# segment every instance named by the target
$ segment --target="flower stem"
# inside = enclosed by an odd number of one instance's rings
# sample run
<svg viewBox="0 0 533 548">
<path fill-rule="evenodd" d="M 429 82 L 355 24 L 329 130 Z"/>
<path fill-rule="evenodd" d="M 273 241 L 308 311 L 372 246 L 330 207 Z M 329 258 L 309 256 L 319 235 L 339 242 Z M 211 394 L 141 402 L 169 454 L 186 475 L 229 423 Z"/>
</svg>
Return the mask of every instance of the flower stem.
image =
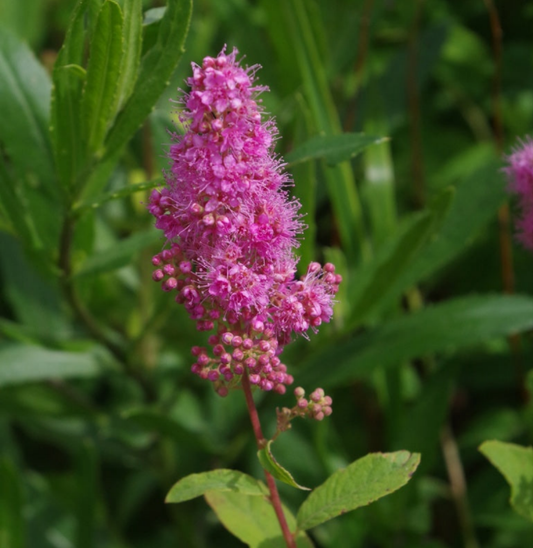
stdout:
<svg viewBox="0 0 533 548">
<path fill-rule="evenodd" d="M 286 543 L 288 548 L 297 548 L 295 540 L 289 529 L 282 507 L 281 501 L 274 478 L 270 473 L 264 470 L 265 475 L 270 494 L 270 499 L 278 520 Z M 263 449 L 266 441 L 263 435 L 256 407 L 253 398 L 247 371 L 245 370 L 242 379 L 242 385 L 251 422 L 258 448 Z"/>
</svg>

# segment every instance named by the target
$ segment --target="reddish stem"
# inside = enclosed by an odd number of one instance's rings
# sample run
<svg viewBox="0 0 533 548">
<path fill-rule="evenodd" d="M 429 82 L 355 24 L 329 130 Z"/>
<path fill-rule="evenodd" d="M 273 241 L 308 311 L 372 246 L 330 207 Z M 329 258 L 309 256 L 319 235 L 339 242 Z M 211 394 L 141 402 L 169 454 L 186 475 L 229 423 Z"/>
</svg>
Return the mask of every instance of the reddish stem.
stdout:
<svg viewBox="0 0 533 548">
<path fill-rule="evenodd" d="M 288 548 L 297 548 L 295 540 L 289 529 L 282 507 L 282 505 L 274 478 L 270 473 L 264 470 L 265 475 L 270 494 L 270 499 L 278 520 L 286 543 Z M 263 450 L 266 440 L 263 435 L 257 411 L 253 397 L 247 371 L 242 375 L 242 386 L 244 393 L 248 410 L 252 425 L 258 448 Z"/>
</svg>

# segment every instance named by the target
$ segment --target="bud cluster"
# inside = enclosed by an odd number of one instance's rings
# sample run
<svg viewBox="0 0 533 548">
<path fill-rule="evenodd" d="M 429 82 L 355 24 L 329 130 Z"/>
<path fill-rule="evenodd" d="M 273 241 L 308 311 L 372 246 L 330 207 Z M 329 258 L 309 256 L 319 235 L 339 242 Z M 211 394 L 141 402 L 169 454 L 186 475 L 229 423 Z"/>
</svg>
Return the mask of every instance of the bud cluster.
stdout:
<svg viewBox="0 0 533 548">
<path fill-rule="evenodd" d="M 308 399 L 305 398 L 305 391 L 302 387 L 298 387 L 293 391 L 297 401 L 295 406 L 291 408 L 285 407 L 277 411 L 277 426 L 278 432 L 285 431 L 290 428 L 290 421 L 297 417 L 306 417 L 321 421 L 327 416 L 331 415 L 332 411 L 332 397 L 325 395 L 323 388 L 318 388 L 311 393 Z"/>
</svg>

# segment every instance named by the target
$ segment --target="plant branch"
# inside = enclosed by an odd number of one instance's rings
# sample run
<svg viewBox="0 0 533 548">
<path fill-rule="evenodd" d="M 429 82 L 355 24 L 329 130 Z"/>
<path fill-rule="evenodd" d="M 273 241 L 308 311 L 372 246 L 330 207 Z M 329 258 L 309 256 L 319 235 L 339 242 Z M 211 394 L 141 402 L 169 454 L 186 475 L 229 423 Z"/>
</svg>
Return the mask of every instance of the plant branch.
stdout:
<svg viewBox="0 0 533 548">
<path fill-rule="evenodd" d="M 281 501 L 274 478 L 270 473 L 264 470 L 265 475 L 270 494 L 271 502 L 277 517 L 286 543 L 288 548 L 297 548 L 295 540 L 289 529 L 283 510 Z M 259 450 L 265 447 L 266 440 L 263 435 L 256 407 L 254 402 L 247 371 L 245 370 L 242 379 L 242 386 L 249 414 L 257 444 Z"/>
</svg>

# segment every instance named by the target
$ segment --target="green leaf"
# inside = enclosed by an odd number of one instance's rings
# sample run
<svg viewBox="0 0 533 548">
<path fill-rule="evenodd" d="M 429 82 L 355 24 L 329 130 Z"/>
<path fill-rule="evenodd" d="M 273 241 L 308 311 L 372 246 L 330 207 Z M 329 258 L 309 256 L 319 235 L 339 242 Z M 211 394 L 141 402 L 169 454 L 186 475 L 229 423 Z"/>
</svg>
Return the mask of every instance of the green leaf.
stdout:
<svg viewBox="0 0 533 548">
<path fill-rule="evenodd" d="M 284 543 L 280 527 L 273 508 L 271 504 L 266 497 L 244 495 L 240 493 L 217 491 L 209 491 L 205 493 L 205 498 L 223 524 L 233 535 L 252 548 L 283 548 L 287 545 Z M 297 548 L 309 548 L 313 546 L 309 539 L 303 532 L 297 538 Z M 293 515 L 284 507 L 284 512 L 290 531 L 295 531 L 296 521 Z"/>
<path fill-rule="evenodd" d="M 369 504 L 395 491 L 407 483 L 415 471 L 420 461 L 420 455 L 411 453 L 407 451 L 399 451 L 394 453 L 382 453 L 370 454 L 354 462 L 346 468 L 337 471 L 311 493 L 299 509 L 297 517 L 299 530 L 306 530 L 314 527 L 344 513 Z"/>
<path fill-rule="evenodd" d="M 495 217 L 498 208 L 505 199 L 505 189 L 500 168 L 502 162 L 498 159 L 484 164 L 482 168 L 475 171 L 457 186 L 454 200 L 442 225 L 436 236 L 419 255 L 413 263 L 392 285 L 390 289 L 390 299 L 394 298 L 401 294 L 405 288 L 410 287 L 427 278 L 460 254 L 465 252 L 473 241 L 482 227 Z"/>
<path fill-rule="evenodd" d="M 123 33 L 124 51 L 121 62 L 117 87 L 118 91 L 118 97 L 117 110 L 120 110 L 130 96 L 133 91 L 139 66 L 142 47 L 142 0 L 124 0 L 122 8 L 124 19 Z"/>
<path fill-rule="evenodd" d="M 300 485 L 296 482 L 291 474 L 277 462 L 272 453 L 271 446 L 274 440 L 269 440 L 264 448 L 258 451 L 257 455 L 262 467 L 277 479 L 293 487 L 303 490 L 311 490 L 308 488 Z"/>
<path fill-rule="evenodd" d="M 305 221 L 306 225 L 305 236 L 301 241 L 297 252 L 301 259 L 299 263 L 300 274 L 304 274 L 304 270 L 310 262 L 314 260 L 316 256 L 315 252 L 317 227 L 316 221 L 317 193 L 317 166 L 316 162 L 306 162 L 290 167 L 294 182 L 294 193 L 302 207 L 302 212 L 305 212 Z M 295 132 L 295 142 L 299 143 L 303 140 L 307 139 L 309 134 L 313 133 L 313 126 L 311 114 L 302 95 L 299 92 L 296 96 L 298 108 L 297 122 Z"/>
<path fill-rule="evenodd" d="M 27 45 L 19 40 L 9 29 L 0 26 L 0 96 L 0 111 L 2 115 L 2 122 L 0 126 L 0 141 L 19 176 L 50 184 L 53 182 L 53 155 L 48 131 L 51 84 L 50 79 L 45 69 L 37 60 Z"/>
<path fill-rule="evenodd" d="M 46 269 L 49 267 L 49 256 L 57 241 L 56 227 L 47 224 L 50 213 L 55 220 L 59 220 L 57 189 L 54 178 L 53 154 L 48 132 L 49 116 L 50 80 L 44 68 L 40 65 L 26 45 L 7 29 L 0 27 L 0 110 L 2 117 L 0 128 L 0 148 L 4 151 L 0 156 L 0 192 L 1 210 L 9 224 L 9 230 L 15 232 L 36 261 Z"/>
<path fill-rule="evenodd" d="M 208 472 L 188 475 L 177 482 L 170 490 L 165 500 L 166 503 L 180 503 L 203 495 L 209 491 L 220 491 L 236 493 L 251 496 L 264 496 L 268 495 L 268 490 L 263 483 L 250 476 L 238 471 L 226 469 L 218 469 Z"/>
<path fill-rule="evenodd" d="M 349 296 L 352 312 L 347 328 L 353 328 L 368 318 L 389 296 L 394 287 L 394 281 L 401 276 L 418 256 L 424 245 L 433 234 L 440 228 L 442 221 L 452 202 L 454 195 L 452 189 L 447 189 L 440 194 L 433 204 L 431 209 L 414 215 L 405 225 L 399 229 L 397 234 L 381 248 L 373 260 L 363 265 L 353 276 L 354 281 L 350 287 L 353 288 Z"/>
<path fill-rule="evenodd" d="M 382 143 L 388 139 L 359 133 L 344 133 L 339 135 L 322 135 L 314 137 L 302 144 L 285 156 L 289 166 L 316 159 L 324 159 L 328 165 L 332 166 L 355 157 L 371 145 Z"/>
<path fill-rule="evenodd" d="M 39 381 L 46 379 L 74 377 L 88 377 L 97 375 L 99 371 L 98 363 L 96 357 L 90 353 L 70 352 L 51 350 L 41 347 L 29 345 L 2 343 L 0 347 L 0 386 L 10 384 Z"/>
<path fill-rule="evenodd" d="M 83 93 L 82 110 L 82 120 L 89 154 L 97 153 L 103 142 L 107 130 L 113 117 L 118 99 L 119 72 L 123 53 L 123 18 L 121 10 L 118 4 L 111 0 L 106 0 L 102 6 L 97 19 L 94 34 L 91 38 L 91 47 L 87 70 L 87 75 Z"/>
<path fill-rule="evenodd" d="M 302 78 L 304 91 L 318 131 L 321 134 L 328 136 L 338 136 L 342 131 L 338 114 L 328 84 L 325 67 L 318 49 L 315 33 L 310 21 L 308 4 L 300 0 L 291 0 L 280 3 L 287 22 L 287 34 L 291 38 L 297 64 Z M 351 168 L 347 161 L 325 169 L 324 173 L 329 197 L 331 201 L 342 243 L 349 260 L 353 262 L 368 258 L 370 251 L 366 237 L 361 205 Z"/>
<path fill-rule="evenodd" d="M 346 329 L 351 329 L 367 319 L 370 314 L 378 307 L 382 299 L 386 298 L 387 294 L 391 287 L 391 282 L 403 272 L 420 250 L 430 234 L 433 226 L 433 220 L 430 212 L 420 212 L 409 219 L 394 238 L 385 245 L 373 259 L 365 264 L 354 273 L 352 282 L 349 288 L 349 300 L 352 312 Z"/>
<path fill-rule="evenodd" d="M 392 159 L 391 142 L 388 140 L 377 145 L 366 148 L 363 153 L 364 179 L 361 192 L 365 210 L 369 217 L 374 248 L 378 249 L 395 233 L 398 221 L 395 191 L 394 168 Z M 374 94 L 370 103 L 366 108 L 364 129 L 365 133 L 385 135 L 390 132 L 384 116 L 383 108 L 378 96 Z"/>
<path fill-rule="evenodd" d="M 479 449 L 484 456 L 502 473 L 511 488 L 511 497 L 510 502 L 516 512 L 533 522 L 533 448 L 529 447 L 524 447 L 514 444 L 494 440 L 484 442 Z"/>
<path fill-rule="evenodd" d="M 267 539 L 260 543 L 259 548 L 286 548 L 287 544 L 282 536 Z M 314 545 L 309 537 L 303 533 L 299 533 L 296 539 L 296 544 L 297 548 L 314 548 Z"/>
<path fill-rule="evenodd" d="M 7 548 L 23 548 L 27 545 L 24 539 L 25 520 L 23 514 L 22 491 L 21 478 L 13 464 L 6 458 L 1 458 L 0 464 L 0 546 Z"/>
<path fill-rule="evenodd" d="M 119 115 L 106 140 L 106 158 L 114 156 L 135 133 L 149 114 L 158 98 L 168 85 L 170 78 L 184 51 L 184 45 L 189 26 L 192 8 L 192 0 L 169 0 L 167 8 L 160 24 L 157 43 L 146 54 L 142 59 L 138 77 L 132 94 Z"/>
<path fill-rule="evenodd" d="M 73 211 L 79 214 L 92 209 L 96 209 L 100 207 L 104 204 L 112 200 L 119 199 L 129 196 L 137 192 L 148 190 L 161 186 L 164 182 L 164 178 L 159 178 L 154 180 L 140 183 L 132 184 L 118 190 L 113 190 L 90 199 L 80 202 L 73 207 Z"/>
<path fill-rule="evenodd" d="M 435 352 L 447 352 L 475 345 L 496 337 L 502 337 L 533 328 L 533 298 L 525 296 L 486 295 L 463 297 L 440 304 L 392 321 L 361 335 L 337 342 L 321 352 L 317 352 L 305 362 L 305 371 L 301 374 L 300 383 L 311 384 L 318 382 L 329 387 L 367 375 L 378 367 L 389 367 L 397 365 L 403 361 Z M 323 363 L 328 363 L 328 375 L 323 377 Z"/>
<path fill-rule="evenodd" d="M 79 278 L 97 275 L 115 270 L 129 264 L 136 253 L 161 239 L 161 235 L 159 231 L 151 230 L 150 231 L 138 232 L 128 238 L 119 241 L 112 246 L 87 258 L 79 270 L 74 273 L 74 278 Z"/>
<path fill-rule="evenodd" d="M 80 77 L 79 67 L 82 67 L 86 29 L 85 25 L 86 13 L 90 10 L 92 0 L 79 0 L 73 12 L 62 48 L 59 52 L 53 70 L 53 86 L 51 106 L 51 124 L 50 129 L 53 145 L 57 173 L 60 181 L 65 189 L 71 192 L 75 185 L 78 174 L 82 168 L 84 160 L 83 142 L 81 129 L 81 105 L 83 81 Z"/>
</svg>

